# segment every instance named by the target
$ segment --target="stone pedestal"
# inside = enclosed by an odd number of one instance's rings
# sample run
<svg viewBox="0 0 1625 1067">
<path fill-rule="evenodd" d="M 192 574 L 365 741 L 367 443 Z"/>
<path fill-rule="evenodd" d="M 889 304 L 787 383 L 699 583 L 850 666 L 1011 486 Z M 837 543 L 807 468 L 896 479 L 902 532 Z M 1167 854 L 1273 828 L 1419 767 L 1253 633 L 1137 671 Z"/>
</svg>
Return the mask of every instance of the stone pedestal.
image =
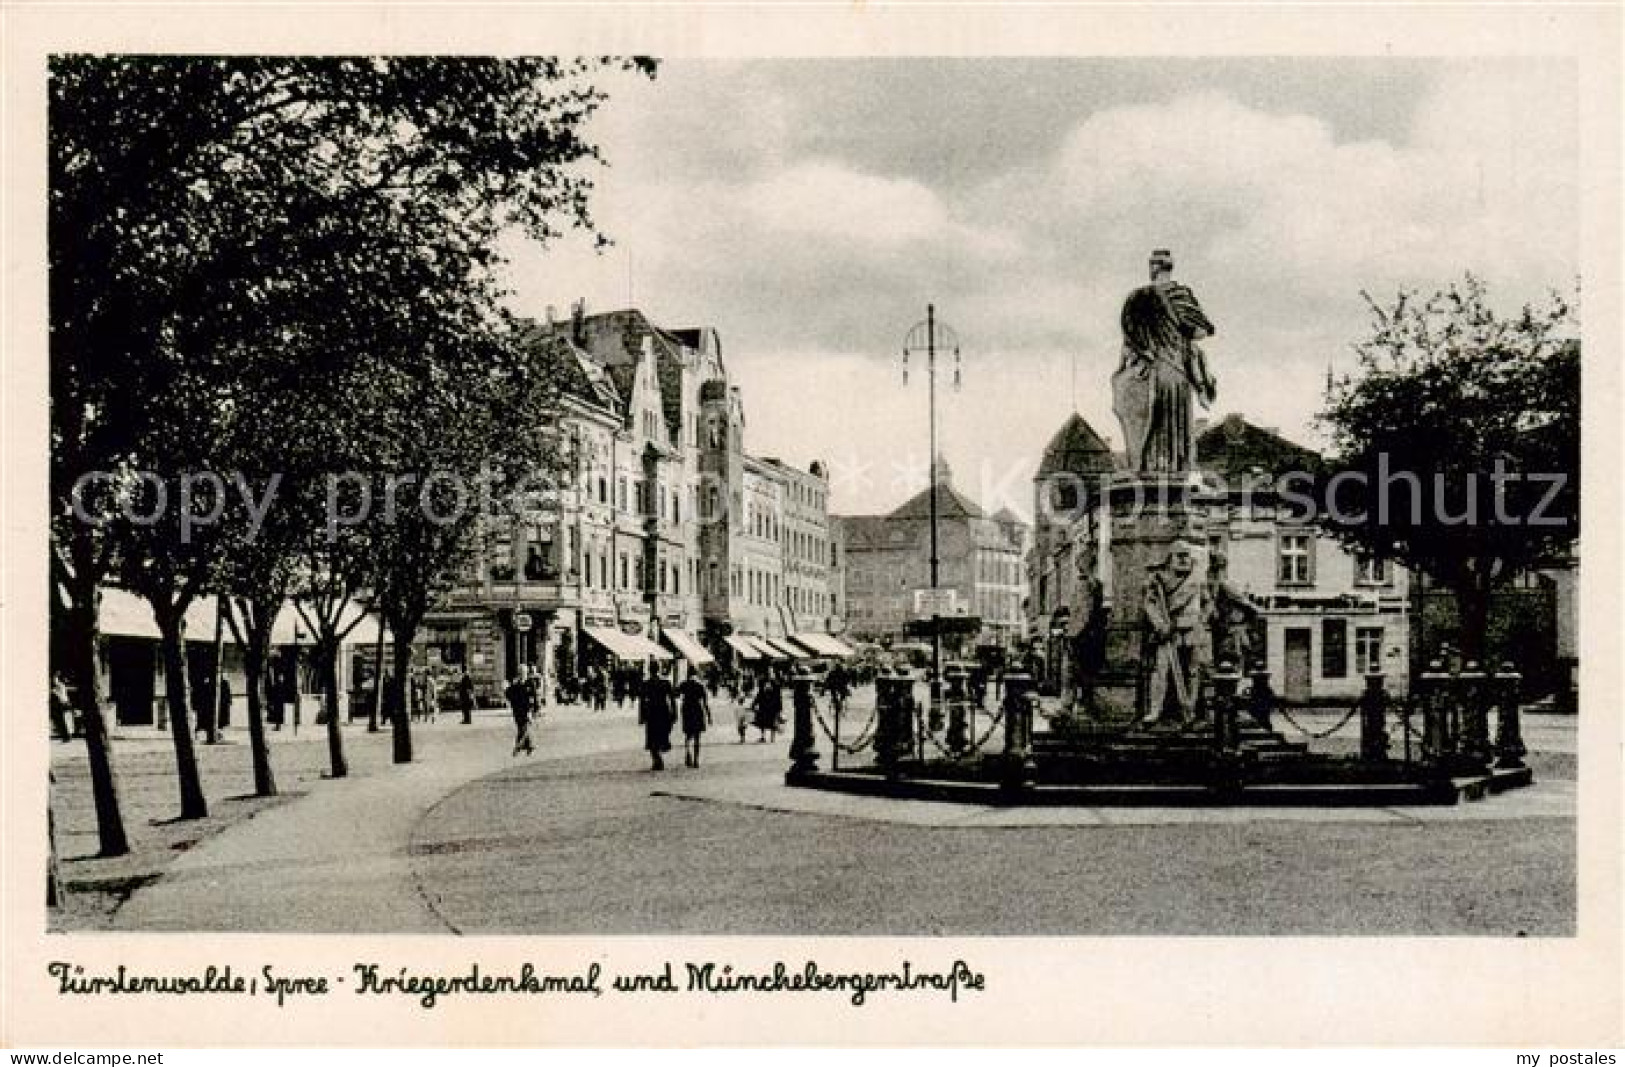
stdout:
<svg viewBox="0 0 1625 1067">
<path fill-rule="evenodd" d="M 1106 488 L 1110 524 L 1109 609 L 1103 669 L 1093 685 L 1095 717 L 1124 722 L 1145 713 L 1145 679 L 1142 669 L 1143 618 L 1142 606 L 1149 568 L 1166 560 L 1173 544 L 1183 539 L 1199 547 L 1195 573 L 1206 576 L 1208 564 L 1207 555 L 1209 509 L 1214 505 L 1195 474 L 1117 474 Z"/>
</svg>

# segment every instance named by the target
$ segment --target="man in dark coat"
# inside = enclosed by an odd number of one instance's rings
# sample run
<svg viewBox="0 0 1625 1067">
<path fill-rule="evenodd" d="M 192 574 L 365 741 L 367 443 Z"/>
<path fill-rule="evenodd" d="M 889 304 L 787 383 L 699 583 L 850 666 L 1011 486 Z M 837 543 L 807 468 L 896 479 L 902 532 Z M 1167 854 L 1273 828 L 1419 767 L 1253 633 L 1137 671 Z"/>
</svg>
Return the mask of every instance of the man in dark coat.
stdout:
<svg viewBox="0 0 1625 1067">
<path fill-rule="evenodd" d="M 523 675 L 516 675 L 509 683 L 505 690 L 505 695 L 515 722 L 516 734 L 513 755 L 516 756 L 522 751 L 528 755 L 534 753 L 534 746 L 530 734 L 530 724 L 532 712 L 530 690 Z"/>
<path fill-rule="evenodd" d="M 475 685 L 469 672 L 465 666 L 460 675 L 457 684 L 457 700 L 464 724 L 471 724 L 473 712 L 475 707 Z"/>
<path fill-rule="evenodd" d="M 671 749 L 671 733 L 676 717 L 673 689 L 656 664 L 651 661 L 647 675 L 638 690 L 639 722 L 645 729 L 645 747 L 651 757 L 651 771 L 664 770 L 663 754 Z"/>
<path fill-rule="evenodd" d="M 686 679 L 677 691 L 683 733 L 685 740 L 685 764 L 690 767 L 699 767 L 701 740 L 703 732 L 712 721 L 707 688 L 699 679 L 695 670 L 691 668 Z"/>
</svg>

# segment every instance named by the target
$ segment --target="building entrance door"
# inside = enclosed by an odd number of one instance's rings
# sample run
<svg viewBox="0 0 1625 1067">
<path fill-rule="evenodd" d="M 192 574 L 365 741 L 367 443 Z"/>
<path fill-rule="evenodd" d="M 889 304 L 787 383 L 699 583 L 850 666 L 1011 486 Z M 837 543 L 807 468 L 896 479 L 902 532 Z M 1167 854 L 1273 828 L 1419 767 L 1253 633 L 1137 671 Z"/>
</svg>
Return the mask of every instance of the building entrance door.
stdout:
<svg viewBox="0 0 1625 1067">
<path fill-rule="evenodd" d="M 1287 628 L 1284 633 L 1284 685 L 1283 698 L 1290 702 L 1301 703 L 1309 701 L 1311 690 L 1311 630 L 1307 628 Z"/>
</svg>

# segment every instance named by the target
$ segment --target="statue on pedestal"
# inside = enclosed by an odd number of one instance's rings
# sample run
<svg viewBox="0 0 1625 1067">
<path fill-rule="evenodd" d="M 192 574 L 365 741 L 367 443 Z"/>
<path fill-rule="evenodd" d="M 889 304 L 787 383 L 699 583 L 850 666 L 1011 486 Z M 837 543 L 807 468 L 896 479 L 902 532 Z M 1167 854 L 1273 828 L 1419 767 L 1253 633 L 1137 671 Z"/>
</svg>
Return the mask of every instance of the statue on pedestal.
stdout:
<svg viewBox="0 0 1625 1067">
<path fill-rule="evenodd" d="M 1112 380 L 1114 410 L 1122 425 L 1130 470 L 1151 473 L 1181 473 L 1191 469 L 1194 457 L 1191 399 L 1192 392 L 1207 407 L 1216 397 L 1216 384 L 1197 341 L 1213 335 L 1214 329 L 1191 290 L 1172 279 L 1173 261 L 1170 252 L 1158 249 L 1150 257 L 1150 284 L 1133 291 L 1126 299 L 1120 316 L 1123 338 L 1122 361 Z"/>
<path fill-rule="evenodd" d="M 1188 541 L 1174 541 L 1165 560 L 1149 566 L 1142 607 L 1147 643 L 1145 653 L 1149 668 L 1145 722 L 1152 727 L 1178 730 L 1194 724 L 1207 660 L 1205 639 L 1212 609 L 1211 591 L 1205 574 L 1197 566 L 1198 547 Z"/>
</svg>

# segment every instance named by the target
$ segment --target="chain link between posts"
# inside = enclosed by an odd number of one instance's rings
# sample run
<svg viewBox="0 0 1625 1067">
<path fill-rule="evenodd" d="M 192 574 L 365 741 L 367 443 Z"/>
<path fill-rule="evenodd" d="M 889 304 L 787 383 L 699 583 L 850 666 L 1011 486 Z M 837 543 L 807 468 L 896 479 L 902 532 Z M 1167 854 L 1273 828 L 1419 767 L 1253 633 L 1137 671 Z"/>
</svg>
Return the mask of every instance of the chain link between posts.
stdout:
<svg viewBox="0 0 1625 1067">
<path fill-rule="evenodd" d="M 1002 706 L 994 713 L 987 729 L 980 737 L 969 743 L 963 751 L 956 753 L 947 748 L 933 733 L 925 729 L 925 721 L 926 709 L 922 708 L 916 711 L 916 727 L 919 735 L 925 738 L 936 751 L 949 761 L 960 761 L 978 754 L 1001 724 L 1005 713 Z"/>
<path fill-rule="evenodd" d="M 1272 710 L 1274 714 L 1278 714 L 1303 735 L 1313 740 L 1320 740 L 1328 738 L 1339 731 L 1351 721 L 1361 711 L 1361 707 L 1356 703 L 1340 721 L 1330 728 L 1324 731 L 1315 731 L 1299 723 L 1293 715 L 1283 707 L 1278 706 Z"/>
<path fill-rule="evenodd" d="M 869 748 L 873 742 L 876 725 L 878 721 L 878 706 L 872 710 L 867 721 L 859 730 L 857 739 L 850 743 L 838 743 L 834 732 L 826 721 L 816 702 L 812 706 L 815 719 L 827 739 L 841 751 L 851 755 L 855 755 Z"/>
</svg>

